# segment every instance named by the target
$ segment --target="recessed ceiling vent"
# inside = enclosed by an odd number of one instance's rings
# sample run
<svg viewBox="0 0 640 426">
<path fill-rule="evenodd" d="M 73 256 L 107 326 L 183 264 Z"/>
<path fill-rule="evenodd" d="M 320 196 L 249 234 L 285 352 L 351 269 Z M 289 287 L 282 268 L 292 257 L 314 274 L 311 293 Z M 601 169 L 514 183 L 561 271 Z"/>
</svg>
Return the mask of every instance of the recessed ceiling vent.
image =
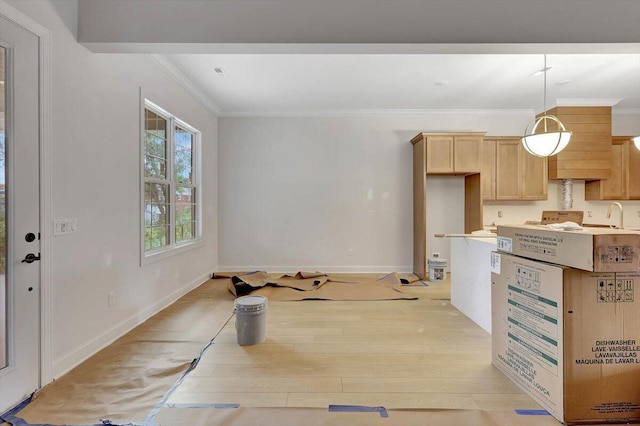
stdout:
<svg viewBox="0 0 640 426">
<path fill-rule="evenodd" d="M 217 76 L 223 78 L 227 78 L 228 76 L 226 72 L 223 68 L 219 67 L 215 67 L 217 68 L 214 68 L 214 71 Z"/>
</svg>

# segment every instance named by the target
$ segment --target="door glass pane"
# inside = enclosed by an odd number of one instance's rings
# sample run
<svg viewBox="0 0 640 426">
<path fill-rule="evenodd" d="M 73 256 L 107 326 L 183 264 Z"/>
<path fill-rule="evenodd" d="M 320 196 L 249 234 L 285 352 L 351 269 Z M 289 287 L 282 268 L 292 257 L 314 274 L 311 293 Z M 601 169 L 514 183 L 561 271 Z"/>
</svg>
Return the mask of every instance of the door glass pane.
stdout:
<svg viewBox="0 0 640 426">
<path fill-rule="evenodd" d="M 0 47 L 0 369 L 7 367 L 7 349 L 8 341 L 7 337 L 8 333 L 7 320 L 7 306 L 8 300 L 7 296 L 6 263 L 7 234 L 6 217 L 6 199 L 5 184 L 6 180 L 5 157 L 5 103 L 6 96 L 5 49 Z"/>
</svg>

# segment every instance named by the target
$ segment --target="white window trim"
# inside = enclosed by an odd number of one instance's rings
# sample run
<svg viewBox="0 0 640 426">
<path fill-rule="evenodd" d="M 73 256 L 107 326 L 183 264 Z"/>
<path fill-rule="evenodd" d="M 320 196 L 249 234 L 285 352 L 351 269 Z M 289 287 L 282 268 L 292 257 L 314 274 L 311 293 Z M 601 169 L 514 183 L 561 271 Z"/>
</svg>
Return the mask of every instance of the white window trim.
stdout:
<svg viewBox="0 0 640 426">
<path fill-rule="evenodd" d="M 203 246 L 202 227 L 202 193 L 201 170 L 201 132 L 195 128 L 147 99 L 141 97 L 140 128 L 140 192 L 139 196 L 140 202 L 140 262 L 141 266 L 160 261 Z M 145 251 L 145 202 L 144 198 L 146 177 L 145 179 L 145 112 L 146 108 L 167 119 L 169 132 L 167 140 L 168 163 L 167 168 L 170 196 L 171 215 L 169 230 L 170 244 L 161 248 L 151 251 Z M 173 176 L 174 159 L 175 161 L 173 135 L 176 126 L 193 133 L 194 137 L 193 164 L 195 169 L 193 174 L 196 202 L 196 222 L 195 227 L 196 237 L 184 242 L 176 243 L 175 238 L 175 189 L 176 183 Z"/>
</svg>

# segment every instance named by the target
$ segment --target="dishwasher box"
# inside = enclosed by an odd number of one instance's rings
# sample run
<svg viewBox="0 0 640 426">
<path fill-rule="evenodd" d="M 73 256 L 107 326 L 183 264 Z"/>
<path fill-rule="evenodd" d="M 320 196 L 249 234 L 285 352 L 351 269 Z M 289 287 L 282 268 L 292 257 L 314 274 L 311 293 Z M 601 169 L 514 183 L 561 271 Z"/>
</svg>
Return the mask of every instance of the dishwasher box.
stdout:
<svg viewBox="0 0 640 426">
<path fill-rule="evenodd" d="M 640 232 L 606 228 L 583 228 L 579 230 L 559 230 L 550 228 L 545 225 L 499 225 L 497 229 L 497 250 L 524 257 L 590 271 L 603 272 L 640 272 Z"/>
<path fill-rule="evenodd" d="M 492 252 L 492 363 L 557 419 L 568 424 L 585 423 L 640 422 L 640 301 L 634 290 L 640 285 L 640 273 L 631 272 L 617 273 L 590 272 L 523 258 L 499 252 Z"/>
</svg>

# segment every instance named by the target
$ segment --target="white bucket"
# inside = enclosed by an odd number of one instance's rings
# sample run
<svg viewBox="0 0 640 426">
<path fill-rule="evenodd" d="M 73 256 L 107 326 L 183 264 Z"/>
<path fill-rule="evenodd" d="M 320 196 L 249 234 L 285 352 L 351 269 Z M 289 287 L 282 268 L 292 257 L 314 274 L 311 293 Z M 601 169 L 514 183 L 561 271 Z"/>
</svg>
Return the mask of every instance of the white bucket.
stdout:
<svg viewBox="0 0 640 426">
<path fill-rule="evenodd" d="M 254 296 L 248 295 L 236 299 L 234 303 L 236 316 L 236 321 L 235 325 L 237 333 L 237 343 L 242 346 L 247 345 L 253 345 L 258 344 L 264 341 L 266 336 L 266 320 L 267 298 L 263 296 Z"/>
<path fill-rule="evenodd" d="M 447 261 L 446 259 L 436 258 L 428 258 L 429 282 L 437 282 L 444 281 L 446 277 L 446 273 Z"/>
</svg>

